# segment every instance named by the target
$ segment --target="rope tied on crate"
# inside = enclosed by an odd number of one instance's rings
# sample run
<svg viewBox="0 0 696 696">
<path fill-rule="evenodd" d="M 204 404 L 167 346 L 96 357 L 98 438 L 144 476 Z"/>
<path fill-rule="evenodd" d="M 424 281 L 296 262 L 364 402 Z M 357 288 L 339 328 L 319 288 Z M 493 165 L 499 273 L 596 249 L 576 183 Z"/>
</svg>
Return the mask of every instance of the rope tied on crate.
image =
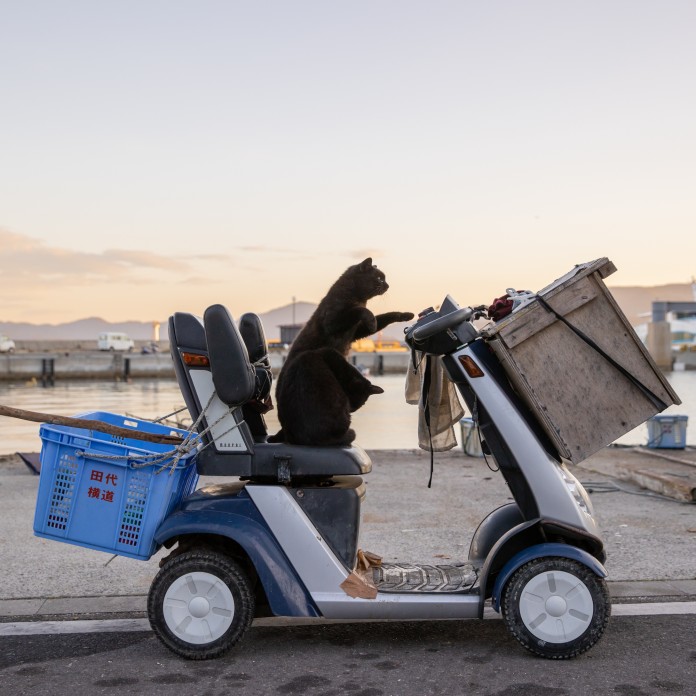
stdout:
<svg viewBox="0 0 696 696">
<path fill-rule="evenodd" d="M 109 424 L 99 420 L 61 416 L 36 412 L 0 405 L 0 415 L 36 422 L 102 432 L 121 438 L 164 444 L 174 445 L 172 449 L 157 453 L 143 454 L 110 455 L 90 450 L 89 457 L 96 459 L 117 461 L 132 460 L 132 468 L 161 465 L 154 473 L 158 474 L 168 468 L 172 476 L 182 459 L 196 449 L 203 450 L 214 442 L 212 438 L 207 444 L 202 444 L 202 437 L 232 413 L 234 407 L 229 407 L 214 421 L 198 433 L 197 430 L 217 394 L 214 390 L 207 403 L 197 418 L 186 431 L 186 435 L 182 438 L 179 434 L 171 434 L 167 435 L 143 432 Z M 240 427 L 244 420 L 240 420 L 218 436 L 221 437 Z M 75 454 L 85 456 L 85 450 L 77 450 Z"/>
<path fill-rule="evenodd" d="M 132 462 L 132 468 L 142 468 L 161 464 L 154 474 L 158 474 L 169 468 L 171 476 L 177 468 L 181 459 L 196 449 L 202 450 L 214 443 L 212 439 L 207 444 L 202 444 L 202 436 L 208 433 L 228 416 L 232 414 L 233 407 L 228 407 L 219 417 L 200 432 L 196 432 L 218 392 L 213 391 L 206 405 L 201 411 L 198 417 L 187 430 L 186 436 L 171 450 L 159 453 L 139 455 L 112 455 L 90 452 L 90 457 L 105 460 L 138 460 Z M 221 437 L 240 427 L 244 421 L 237 422 L 218 436 Z M 78 450 L 77 454 L 85 454 Z"/>
<path fill-rule="evenodd" d="M 153 420 L 152 423 L 162 423 L 172 416 L 177 415 L 188 409 L 184 406 L 172 412 Z"/>
</svg>

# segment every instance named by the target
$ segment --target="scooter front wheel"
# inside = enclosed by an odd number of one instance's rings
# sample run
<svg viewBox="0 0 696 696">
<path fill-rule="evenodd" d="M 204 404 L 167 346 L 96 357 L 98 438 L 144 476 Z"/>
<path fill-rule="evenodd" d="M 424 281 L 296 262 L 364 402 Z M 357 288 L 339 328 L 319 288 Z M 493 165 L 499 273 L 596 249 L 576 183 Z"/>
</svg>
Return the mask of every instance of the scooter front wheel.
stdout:
<svg viewBox="0 0 696 696">
<path fill-rule="evenodd" d="M 201 660 L 218 657 L 237 643 L 251 623 L 254 613 L 254 595 L 249 579 L 239 564 L 229 556 L 209 549 L 202 549 L 185 552 L 167 561 L 153 581 L 148 598 L 148 616 L 153 630 L 161 641 L 171 650 L 186 659 Z"/>
<path fill-rule="evenodd" d="M 532 560 L 518 569 L 506 585 L 501 604 L 502 614 L 508 630 L 525 648 L 538 655 L 553 659 L 565 659 L 574 657 L 586 651 L 600 639 L 608 623 L 610 612 L 610 601 L 606 582 L 584 564 L 567 558 L 552 557 Z"/>
</svg>

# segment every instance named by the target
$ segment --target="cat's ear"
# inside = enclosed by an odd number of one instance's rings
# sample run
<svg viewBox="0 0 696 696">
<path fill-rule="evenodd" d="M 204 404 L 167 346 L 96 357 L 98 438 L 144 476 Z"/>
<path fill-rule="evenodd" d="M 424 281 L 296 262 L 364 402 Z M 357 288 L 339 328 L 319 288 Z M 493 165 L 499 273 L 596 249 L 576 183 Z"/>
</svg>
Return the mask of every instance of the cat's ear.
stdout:
<svg viewBox="0 0 696 696">
<path fill-rule="evenodd" d="M 368 257 L 360 264 L 361 268 L 366 269 L 370 269 L 373 265 L 373 261 L 371 257 Z"/>
</svg>

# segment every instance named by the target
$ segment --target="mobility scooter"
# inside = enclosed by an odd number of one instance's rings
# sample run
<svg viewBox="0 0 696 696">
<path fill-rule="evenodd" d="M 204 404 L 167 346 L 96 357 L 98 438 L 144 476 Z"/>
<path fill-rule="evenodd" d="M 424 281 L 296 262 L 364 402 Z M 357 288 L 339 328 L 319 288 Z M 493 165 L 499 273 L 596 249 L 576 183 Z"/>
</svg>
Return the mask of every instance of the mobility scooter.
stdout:
<svg viewBox="0 0 696 696">
<path fill-rule="evenodd" d="M 222 304 L 209 307 L 202 318 L 178 312 L 169 319 L 169 336 L 177 378 L 198 435 L 195 463 L 199 475 L 227 477 L 224 481 L 185 494 L 154 531 L 153 548 L 171 548 L 149 590 L 148 615 L 155 633 L 168 648 L 187 659 L 206 659 L 220 656 L 239 640 L 256 615 L 337 619 L 482 619 L 487 599 L 502 616 L 509 631 L 527 650 L 547 658 L 571 658 L 591 648 L 603 634 L 610 615 L 603 548 L 588 495 L 561 458 L 531 411 L 516 394 L 496 357 L 473 324 L 481 312 L 458 304 L 448 295 L 438 311 L 425 311 L 406 331 L 406 342 L 421 354 L 440 359 L 475 419 L 485 451 L 493 457 L 515 500 L 492 511 L 475 529 L 467 558 L 449 565 L 383 564 L 368 568 L 361 577 L 370 593 L 348 592 L 346 581 L 356 573 L 361 506 L 365 491 L 362 477 L 370 473 L 371 461 L 360 447 L 310 447 L 266 442 L 267 432 L 259 405 L 270 393 L 270 367 L 262 325 L 255 314 L 244 314 L 238 326 Z"/>
</svg>

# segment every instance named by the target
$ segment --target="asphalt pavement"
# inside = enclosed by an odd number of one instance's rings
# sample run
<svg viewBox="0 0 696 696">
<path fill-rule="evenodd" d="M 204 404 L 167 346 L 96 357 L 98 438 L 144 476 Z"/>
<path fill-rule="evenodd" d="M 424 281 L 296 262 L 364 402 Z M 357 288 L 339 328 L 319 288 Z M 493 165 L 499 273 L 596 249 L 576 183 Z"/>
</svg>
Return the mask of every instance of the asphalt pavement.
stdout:
<svg viewBox="0 0 696 696">
<path fill-rule="evenodd" d="M 696 505 L 685 500 L 696 487 L 696 467 L 683 463 L 695 457 L 693 449 L 644 453 L 632 448 L 608 448 L 576 468 L 575 473 L 590 492 L 606 547 L 610 590 L 614 602 L 643 601 L 693 601 L 696 597 Z M 49 618 L 144 617 L 146 595 L 164 551 L 145 562 L 35 537 L 32 526 L 39 477 L 16 455 L 0 456 L 0 509 L 2 513 L 2 533 L 0 537 L 0 621 L 35 620 Z M 473 531 L 487 512 L 512 499 L 501 475 L 489 469 L 483 459 L 467 457 L 458 449 L 435 455 L 435 470 L 432 488 L 428 488 L 430 455 L 418 450 L 372 450 L 373 471 L 365 477 L 367 494 L 363 507 L 360 547 L 382 556 L 386 561 L 441 562 L 465 559 Z M 637 484 L 652 469 L 654 481 L 660 479 L 659 466 L 670 470 L 662 474 L 679 482 L 677 489 L 657 485 L 658 491 Z M 221 479 L 201 479 L 201 485 Z"/>
<path fill-rule="evenodd" d="M 537 658 L 521 648 L 505 629 L 502 621 L 382 622 L 282 627 L 253 626 L 238 645 L 217 661 L 198 662 L 182 660 L 162 646 L 152 632 L 40 635 L 3 637 L 0 655 L 0 681 L 2 692 L 16 696 L 74 696 L 77 690 L 88 695 L 104 694 L 238 696 L 281 695 L 330 696 L 646 696 L 694 693 L 694 615 L 677 616 L 613 617 L 603 637 L 593 649 L 572 660 L 559 662 Z"/>
</svg>

